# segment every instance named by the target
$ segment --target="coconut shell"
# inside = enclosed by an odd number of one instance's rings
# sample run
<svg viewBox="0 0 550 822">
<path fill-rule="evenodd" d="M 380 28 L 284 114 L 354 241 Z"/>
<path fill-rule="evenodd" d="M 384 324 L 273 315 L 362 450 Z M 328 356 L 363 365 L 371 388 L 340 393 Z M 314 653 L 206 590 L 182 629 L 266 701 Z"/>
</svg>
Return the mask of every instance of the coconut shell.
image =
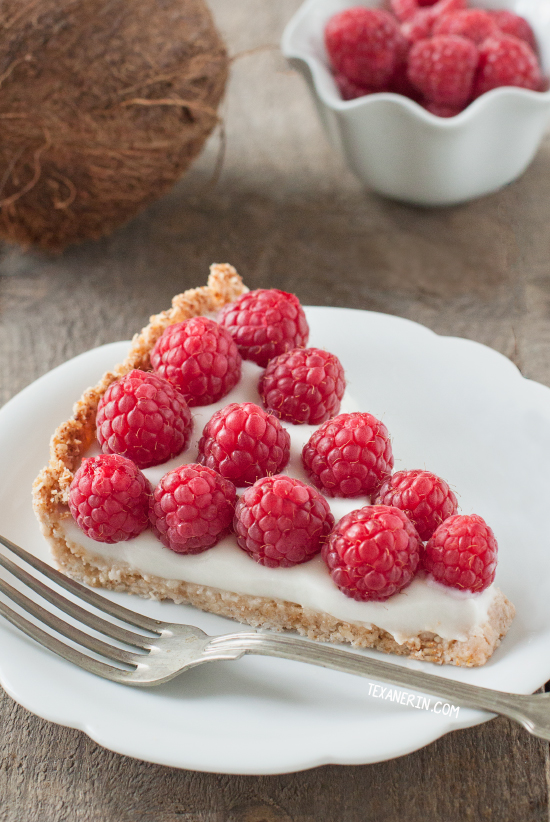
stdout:
<svg viewBox="0 0 550 822">
<path fill-rule="evenodd" d="M 9 241 L 58 252 L 71 243 L 107 235 L 169 189 L 196 156 L 218 120 L 216 110 L 224 90 L 228 68 L 227 52 L 203 0 L 3 0 L 0 10 L 0 235 Z"/>
</svg>

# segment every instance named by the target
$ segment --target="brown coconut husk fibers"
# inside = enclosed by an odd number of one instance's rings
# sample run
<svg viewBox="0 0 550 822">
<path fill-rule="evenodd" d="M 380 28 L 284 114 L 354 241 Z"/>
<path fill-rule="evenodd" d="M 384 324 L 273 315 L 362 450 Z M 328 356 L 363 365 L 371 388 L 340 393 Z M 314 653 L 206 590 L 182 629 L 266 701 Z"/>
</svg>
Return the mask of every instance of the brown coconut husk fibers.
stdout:
<svg viewBox="0 0 550 822">
<path fill-rule="evenodd" d="M 226 50 L 203 0 L 4 0 L 0 7 L 0 236 L 27 247 L 31 245 L 58 252 L 69 244 L 110 233 L 167 190 L 189 166 L 218 120 L 216 110 L 224 90 L 228 66 Z"/>
</svg>

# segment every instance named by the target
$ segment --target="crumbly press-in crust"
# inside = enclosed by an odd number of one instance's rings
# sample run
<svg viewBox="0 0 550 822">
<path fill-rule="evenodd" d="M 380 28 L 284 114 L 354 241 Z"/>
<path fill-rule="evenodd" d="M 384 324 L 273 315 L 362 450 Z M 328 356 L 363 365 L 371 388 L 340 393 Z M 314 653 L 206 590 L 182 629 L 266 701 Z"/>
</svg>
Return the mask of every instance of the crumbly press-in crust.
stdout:
<svg viewBox="0 0 550 822">
<path fill-rule="evenodd" d="M 212 266 L 208 286 L 187 291 L 173 298 L 171 309 L 151 318 L 150 323 L 133 339 L 128 356 L 124 362 L 104 375 L 96 386 L 87 390 L 76 404 L 72 418 L 59 426 L 51 439 L 49 463 L 40 473 L 33 485 L 33 505 L 43 533 L 51 545 L 54 558 L 66 574 L 88 585 L 133 593 L 150 599 L 170 599 L 177 603 L 189 603 L 201 609 L 257 627 L 295 631 L 311 639 L 350 644 L 436 663 L 478 667 L 486 662 L 507 632 L 515 613 L 514 607 L 499 590 L 489 611 L 487 623 L 465 641 L 445 640 L 432 633 L 422 633 L 401 645 L 388 633 L 376 627 L 341 621 L 326 613 L 315 611 L 287 601 L 238 594 L 214 588 L 139 573 L 125 564 L 111 563 L 66 538 L 61 521 L 70 516 L 67 504 L 69 486 L 82 457 L 95 438 L 95 416 L 100 397 L 116 379 L 135 368 L 150 369 L 149 354 L 157 339 L 168 325 L 217 310 L 247 290 L 234 268 L 225 264 Z"/>
</svg>

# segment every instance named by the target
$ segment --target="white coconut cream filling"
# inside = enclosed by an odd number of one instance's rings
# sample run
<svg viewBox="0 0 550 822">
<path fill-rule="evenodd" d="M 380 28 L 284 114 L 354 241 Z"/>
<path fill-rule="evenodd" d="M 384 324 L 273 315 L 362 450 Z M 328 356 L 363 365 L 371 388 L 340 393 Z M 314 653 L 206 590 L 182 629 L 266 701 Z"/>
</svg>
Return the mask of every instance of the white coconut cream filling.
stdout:
<svg viewBox="0 0 550 822">
<path fill-rule="evenodd" d="M 415 578 L 407 588 L 383 602 L 359 602 L 346 596 L 334 584 L 322 559 L 318 556 L 306 563 L 289 568 L 268 568 L 257 563 L 239 548 L 233 535 L 226 537 L 214 547 L 196 555 L 177 554 L 164 547 L 149 530 L 132 540 L 115 544 L 97 542 L 85 536 L 73 520 L 68 519 L 63 522 L 63 529 L 68 541 L 82 546 L 88 553 L 128 567 L 144 576 L 153 576 L 208 586 L 238 594 L 264 597 L 294 602 L 305 608 L 327 613 L 340 620 L 368 626 L 374 625 L 389 633 L 401 644 L 423 632 L 431 632 L 445 639 L 464 641 L 480 632 L 488 617 L 488 612 L 497 590 L 494 585 L 475 595 L 451 589 L 421 575 Z M 196 461 L 198 441 L 205 425 L 215 411 L 233 402 L 254 402 L 262 406 L 257 387 L 262 369 L 252 362 L 244 361 L 242 379 L 234 389 L 218 403 L 193 409 L 194 429 L 190 444 L 185 452 L 167 463 L 143 471 L 154 486 L 165 473 L 182 464 Z M 301 449 L 316 427 L 283 423 L 291 438 L 291 457 L 284 473 L 308 482 L 301 461 Z M 346 513 L 368 504 L 367 497 L 348 499 L 327 498 L 337 522 Z M 342 405 L 342 413 L 361 410 L 346 392 Z M 87 457 L 100 453 L 99 447 L 95 445 L 88 451 Z"/>
</svg>

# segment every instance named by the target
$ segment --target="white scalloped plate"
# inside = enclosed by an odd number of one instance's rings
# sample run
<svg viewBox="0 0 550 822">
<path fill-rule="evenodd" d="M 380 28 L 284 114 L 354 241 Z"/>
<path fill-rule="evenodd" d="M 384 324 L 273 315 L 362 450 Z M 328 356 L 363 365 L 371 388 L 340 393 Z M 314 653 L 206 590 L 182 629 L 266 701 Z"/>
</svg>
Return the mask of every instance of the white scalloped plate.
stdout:
<svg viewBox="0 0 550 822">
<path fill-rule="evenodd" d="M 483 669 L 441 668 L 388 656 L 392 661 L 462 681 L 520 693 L 532 692 L 550 678 L 550 547 L 546 520 L 550 495 L 550 389 L 523 378 L 511 362 L 493 350 L 465 339 L 440 337 L 418 324 L 396 317 L 356 310 L 317 307 L 307 309 L 312 344 L 336 352 L 346 368 L 349 391 L 363 408 L 384 419 L 392 435 L 397 468 L 425 467 L 445 477 L 458 492 L 462 511 L 483 515 L 496 532 L 501 551 L 496 581 L 517 607 L 517 616 L 507 637 Z M 211 772 L 266 774 L 289 772 L 328 763 L 357 764 L 375 762 L 409 753 L 452 730 L 472 726 L 489 718 L 489 714 L 462 709 L 457 719 L 369 697 L 364 680 L 288 661 L 256 657 L 199 667 L 155 690 L 134 690 L 92 676 L 56 657 L 3 621 L 0 625 L 0 681 L 9 694 L 32 712 L 51 721 L 81 729 L 102 746 L 133 757 L 171 766 Z M 128 343 L 120 342 L 92 350 L 55 369 L 21 392 L 0 411 L 0 533 L 46 559 L 49 553 L 30 507 L 31 482 L 47 460 L 49 437 L 83 390 L 125 355 Z M 236 629 L 233 622 L 185 606 L 147 601 L 127 595 L 105 594 L 126 605 L 156 618 L 192 623 L 213 634 Z"/>
</svg>

